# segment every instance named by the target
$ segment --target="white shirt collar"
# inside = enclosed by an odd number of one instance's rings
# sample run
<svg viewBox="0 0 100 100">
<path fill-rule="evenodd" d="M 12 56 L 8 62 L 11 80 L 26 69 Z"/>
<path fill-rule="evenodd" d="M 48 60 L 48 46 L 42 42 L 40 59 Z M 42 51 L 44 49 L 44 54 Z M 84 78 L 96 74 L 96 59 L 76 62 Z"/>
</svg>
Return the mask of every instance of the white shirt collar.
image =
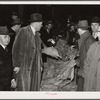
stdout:
<svg viewBox="0 0 100 100">
<path fill-rule="evenodd" d="M 7 47 L 5 46 L 0 43 L 0 45 L 5 49 Z"/>
<path fill-rule="evenodd" d="M 34 35 L 35 35 L 36 30 L 34 29 L 35 28 L 30 25 L 31 28 Z"/>
<path fill-rule="evenodd" d="M 98 35 L 98 32 L 96 32 L 91 35 L 96 39 Z"/>
<path fill-rule="evenodd" d="M 11 29 L 14 31 L 15 31 L 15 29 L 12 25 Z"/>
</svg>

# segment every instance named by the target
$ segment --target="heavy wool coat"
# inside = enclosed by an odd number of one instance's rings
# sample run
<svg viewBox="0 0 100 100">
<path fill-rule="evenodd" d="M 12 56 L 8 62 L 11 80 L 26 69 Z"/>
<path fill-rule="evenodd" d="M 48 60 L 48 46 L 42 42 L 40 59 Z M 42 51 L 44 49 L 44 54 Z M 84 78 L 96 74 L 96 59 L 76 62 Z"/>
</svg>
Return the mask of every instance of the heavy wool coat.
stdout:
<svg viewBox="0 0 100 100">
<path fill-rule="evenodd" d="M 80 58 L 79 56 L 80 64 L 80 69 L 78 69 L 83 71 L 84 61 L 86 59 L 86 55 L 89 48 L 91 44 L 95 42 L 95 40 L 91 35 L 89 32 L 90 31 L 86 31 L 82 36 L 81 40 L 82 39 L 83 40 L 77 42 L 81 42 L 79 46 L 79 52 Z M 78 82 L 78 86 L 77 90 L 79 91 L 83 91 L 83 87 L 84 79 L 81 77 L 79 77 Z"/>
<path fill-rule="evenodd" d="M 84 64 L 84 91 L 100 91 L 100 42 L 96 42 L 91 45 L 87 54 L 87 57 Z"/>
<path fill-rule="evenodd" d="M 80 62 L 80 68 L 83 68 L 84 64 L 84 60 L 86 59 L 86 55 L 89 48 L 91 44 L 95 42 L 95 40 L 91 35 L 89 32 L 90 31 L 86 31 L 83 35 L 84 35 L 81 43 L 79 48 Z"/>
<path fill-rule="evenodd" d="M 16 67 L 20 67 L 20 70 L 17 76 L 17 90 L 20 91 L 38 91 L 40 88 L 41 72 L 41 45 L 42 43 L 40 38 L 39 33 L 37 33 L 36 38 L 35 40 L 35 37 L 32 31 L 30 26 L 25 26 L 27 27 L 23 27 L 20 31 L 15 39 L 15 42 L 14 42 L 12 54 L 13 58 L 13 66 Z"/>
</svg>

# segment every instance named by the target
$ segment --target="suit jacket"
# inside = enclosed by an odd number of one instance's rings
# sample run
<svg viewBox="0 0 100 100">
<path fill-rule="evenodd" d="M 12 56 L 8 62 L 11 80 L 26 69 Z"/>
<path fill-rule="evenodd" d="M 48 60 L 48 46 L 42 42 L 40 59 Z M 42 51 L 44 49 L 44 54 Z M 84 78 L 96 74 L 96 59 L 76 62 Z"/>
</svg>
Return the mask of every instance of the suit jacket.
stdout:
<svg viewBox="0 0 100 100">
<path fill-rule="evenodd" d="M 37 41 L 38 43 L 36 44 L 35 36 L 34 35 L 32 31 L 30 26 L 28 26 L 21 28 L 21 29 L 15 39 L 12 51 L 13 57 L 13 63 L 14 67 L 20 67 L 20 72 L 18 73 L 17 82 L 18 82 L 17 86 L 17 90 L 22 91 L 28 91 L 33 90 L 31 91 L 36 91 L 40 89 L 40 85 L 41 69 L 41 40 L 38 32 L 37 34 L 37 38 L 38 36 Z M 38 46 L 38 50 L 37 48 Z"/>
<path fill-rule="evenodd" d="M 0 78 L 8 78 L 12 79 L 13 73 L 12 60 L 11 50 L 10 52 L 9 49 L 6 53 L 6 51 L 0 44 Z"/>
<path fill-rule="evenodd" d="M 50 42 L 47 41 L 52 38 L 52 35 L 51 30 L 49 34 L 45 28 L 43 28 L 43 30 L 42 28 L 40 32 L 41 34 L 41 38 L 44 44 L 48 47 L 51 45 Z"/>
</svg>

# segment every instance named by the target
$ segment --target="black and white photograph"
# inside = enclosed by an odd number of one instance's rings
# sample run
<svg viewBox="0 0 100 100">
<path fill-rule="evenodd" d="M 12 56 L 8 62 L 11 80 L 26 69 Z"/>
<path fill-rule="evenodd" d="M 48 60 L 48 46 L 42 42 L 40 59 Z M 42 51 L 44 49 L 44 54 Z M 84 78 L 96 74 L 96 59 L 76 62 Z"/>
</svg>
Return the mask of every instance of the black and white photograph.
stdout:
<svg viewBox="0 0 100 100">
<path fill-rule="evenodd" d="M 0 18 L 0 91 L 4 93 L 5 92 L 10 92 L 14 93 L 19 92 L 28 92 L 35 93 L 33 92 L 43 93 L 47 96 L 56 96 L 60 93 L 71 93 L 96 92 L 100 93 L 100 34 L 100 1 L 94 3 L 90 2 L 81 3 L 72 1 L 76 3 L 62 2 L 60 3 L 55 1 L 55 2 L 51 1 L 45 2 L 36 2 L 28 3 L 24 2 L 20 3 L 12 2 L 6 1 L 8 2 L 0 2 L 0 13 L 1 11 Z"/>
</svg>

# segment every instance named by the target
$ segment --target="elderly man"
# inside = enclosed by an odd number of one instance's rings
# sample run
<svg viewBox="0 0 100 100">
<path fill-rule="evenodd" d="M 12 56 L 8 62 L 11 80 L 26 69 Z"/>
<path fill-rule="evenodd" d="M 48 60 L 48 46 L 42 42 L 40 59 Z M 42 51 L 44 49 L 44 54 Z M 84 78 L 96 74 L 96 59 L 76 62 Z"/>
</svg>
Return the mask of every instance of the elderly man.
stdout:
<svg viewBox="0 0 100 100">
<path fill-rule="evenodd" d="M 100 22 L 100 21 L 99 17 L 93 17 L 91 20 L 91 24 L 92 36 L 97 40 L 98 29 Z"/>
<path fill-rule="evenodd" d="M 87 53 L 86 59 L 84 63 L 84 68 L 83 66 L 84 70 L 83 76 L 84 78 L 84 91 L 100 91 L 100 32 L 99 32 L 98 33 L 98 41 L 94 42 L 90 47 Z M 100 31 L 100 26 L 98 30 L 98 31 Z"/>
<path fill-rule="evenodd" d="M 43 21 L 42 19 L 42 15 L 39 13 L 33 13 L 35 14 L 31 14 L 30 23 L 31 24 L 25 27 L 21 28 L 18 34 L 15 39 L 12 51 L 13 65 L 15 67 L 14 70 L 16 72 L 17 80 L 16 78 L 17 82 L 17 89 L 15 90 L 22 91 L 38 91 L 40 90 L 41 76 L 42 65 L 41 62 L 42 64 L 41 54 L 42 50 L 41 52 L 41 46 L 43 43 L 41 39 L 40 40 L 40 35 L 38 31 L 40 31 L 40 30 L 42 26 Z M 47 49 L 46 51 L 48 51 Z"/>
<path fill-rule="evenodd" d="M 42 15 L 39 13 L 33 13 L 35 14 L 31 14 L 30 23 L 31 24 L 27 26 L 22 28 L 18 34 L 18 35 L 15 40 L 13 47 L 13 52 L 12 50 L 13 58 L 13 64 L 15 68 L 14 70 L 18 76 L 17 79 L 17 90 L 20 91 L 36 91 L 40 90 L 41 73 L 41 52 L 40 54 L 41 48 L 41 43 L 42 43 L 41 41 L 39 32 L 42 26 L 43 21 L 42 19 Z"/>
<path fill-rule="evenodd" d="M 76 90 L 81 91 L 83 90 L 83 86 L 84 80 L 81 75 L 82 75 L 83 71 L 84 61 L 86 58 L 86 54 L 90 46 L 95 40 L 91 35 L 89 31 L 88 30 L 89 27 L 88 24 L 87 20 L 80 20 L 77 27 L 77 30 L 80 36 L 80 39 L 78 40 L 79 50 L 79 59 L 75 61 L 79 61 L 79 63 L 75 62 L 78 64 L 80 63 L 80 67 L 78 73 L 78 89 Z"/>
<path fill-rule="evenodd" d="M 8 36 L 12 34 L 10 33 L 9 32 L 6 26 L 0 26 L 0 91 L 10 91 L 11 86 L 13 86 L 15 87 L 14 83 L 15 85 L 15 80 L 13 78 L 13 73 L 12 58 L 11 52 L 7 47 L 7 46 L 10 42 L 10 36 Z"/>
</svg>

